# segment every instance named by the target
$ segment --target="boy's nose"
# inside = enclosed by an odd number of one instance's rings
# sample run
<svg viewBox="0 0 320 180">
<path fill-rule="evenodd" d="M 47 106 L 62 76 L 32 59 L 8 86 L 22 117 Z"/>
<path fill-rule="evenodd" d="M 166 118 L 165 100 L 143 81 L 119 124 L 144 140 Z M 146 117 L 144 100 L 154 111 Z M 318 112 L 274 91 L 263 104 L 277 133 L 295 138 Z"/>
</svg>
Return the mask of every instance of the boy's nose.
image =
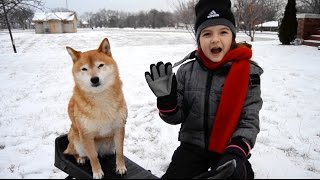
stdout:
<svg viewBox="0 0 320 180">
<path fill-rule="evenodd" d="M 213 35 L 211 38 L 211 43 L 215 43 L 219 42 L 219 39 L 217 35 Z"/>
</svg>

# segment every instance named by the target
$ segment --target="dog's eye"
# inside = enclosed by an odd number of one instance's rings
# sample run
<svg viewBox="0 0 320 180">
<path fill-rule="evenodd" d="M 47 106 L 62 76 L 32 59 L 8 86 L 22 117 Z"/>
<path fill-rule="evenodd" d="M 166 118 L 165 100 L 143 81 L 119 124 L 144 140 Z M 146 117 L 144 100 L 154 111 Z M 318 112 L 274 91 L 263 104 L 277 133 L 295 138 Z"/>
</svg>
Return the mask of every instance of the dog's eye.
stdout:
<svg viewBox="0 0 320 180">
<path fill-rule="evenodd" d="M 83 71 L 87 71 L 87 69 L 85 68 L 80 69 Z"/>
<path fill-rule="evenodd" d="M 104 66 L 104 64 L 101 64 L 97 67 L 100 68 Z"/>
</svg>

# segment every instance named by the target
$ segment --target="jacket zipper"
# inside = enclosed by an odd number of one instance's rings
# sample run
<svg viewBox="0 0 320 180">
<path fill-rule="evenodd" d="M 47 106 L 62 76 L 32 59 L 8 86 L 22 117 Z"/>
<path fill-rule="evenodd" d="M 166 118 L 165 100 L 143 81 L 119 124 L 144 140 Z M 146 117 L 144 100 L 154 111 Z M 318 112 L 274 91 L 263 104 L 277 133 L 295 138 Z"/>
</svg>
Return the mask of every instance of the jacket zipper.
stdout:
<svg viewBox="0 0 320 180">
<path fill-rule="evenodd" d="M 214 73 L 211 71 L 209 71 L 206 83 L 205 97 L 204 112 L 204 120 L 203 125 L 205 137 L 204 138 L 205 144 L 205 148 L 208 149 L 208 143 L 209 137 L 208 126 L 209 118 L 208 120 L 209 108 L 209 102 L 211 87 L 213 76 Z"/>
</svg>

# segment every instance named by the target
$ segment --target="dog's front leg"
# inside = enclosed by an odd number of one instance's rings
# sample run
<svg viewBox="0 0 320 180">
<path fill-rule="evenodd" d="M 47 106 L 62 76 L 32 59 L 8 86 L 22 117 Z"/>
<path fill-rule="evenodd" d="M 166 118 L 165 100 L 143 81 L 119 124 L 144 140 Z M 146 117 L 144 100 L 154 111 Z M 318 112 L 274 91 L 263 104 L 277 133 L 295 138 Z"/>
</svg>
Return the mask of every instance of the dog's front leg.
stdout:
<svg viewBox="0 0 320 180">
<path fill-rule="evenodd" d="M 125 129 L 124 127 L 120 127 L 115 131 L 114 142 L 115 140 L 116 152 L 116 172 L 121 175 L 125 174 L 127 170 L 125 166 L 124 156 L 123 153 L 124 137 L 125 133 Z"/>
<path fill-rule="evenodd" d="M 95 148 L 94 139 L 94 138 L 89 136 L 83 135 L 81 137 L 80 135 L 80 140 L 83 147 L 90 161 L 90 163 L 92 168 L 93 176 L 94 179 L 100 179 L 104 176 L 104 172 L 102 171 L 100 163 L 98 158 L 98 154 Z"/>
</svg>

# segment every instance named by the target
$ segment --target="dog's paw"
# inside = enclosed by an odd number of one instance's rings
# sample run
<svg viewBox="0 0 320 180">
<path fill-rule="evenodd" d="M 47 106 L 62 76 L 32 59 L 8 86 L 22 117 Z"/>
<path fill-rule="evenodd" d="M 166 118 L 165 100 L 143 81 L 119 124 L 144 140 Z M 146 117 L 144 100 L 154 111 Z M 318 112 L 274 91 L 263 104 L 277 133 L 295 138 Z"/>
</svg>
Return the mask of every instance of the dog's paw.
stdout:
<svg viewBox="0 0 320 180">
<path fill-rule="evenodd" d="M 82 165 L 85 164 L 86 158 L 82 157 L 78 157 L 77 159 L 77 163 Z"/>
<path fill-rule="evenodd" d="M 126 167 L 124 166 L 117 166 L 116 171 L 117 174 L 124 175 L 127 171 Z"/>
<path fill-rule="evenodd" d="M 103 173 L 102 169 L 98 170 L 97 172 L 93 172 L 93 179 L 102 179 L 104 175 L 104 171 Z"/>
</svg>

